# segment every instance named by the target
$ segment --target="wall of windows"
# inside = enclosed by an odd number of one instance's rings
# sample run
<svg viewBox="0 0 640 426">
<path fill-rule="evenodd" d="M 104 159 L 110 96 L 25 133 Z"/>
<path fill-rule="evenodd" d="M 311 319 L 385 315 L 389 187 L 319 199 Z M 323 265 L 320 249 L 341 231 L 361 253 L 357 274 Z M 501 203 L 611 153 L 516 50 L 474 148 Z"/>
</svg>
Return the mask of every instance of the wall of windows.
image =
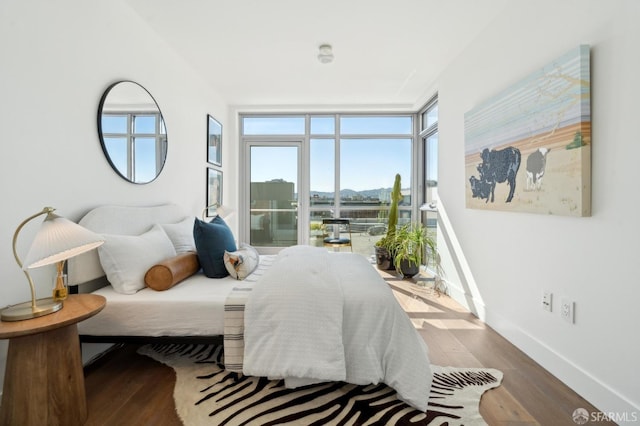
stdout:
<svg viewBox="0 0 640 426">
<path fill-rule="evenodd" d="M 420 131 L 419 135 L 422 142 L 423 162 L 422 172 L 423 170 L 424 191 L 423 198 L 426 203 L 437 203 L 438 195 L 437 196 L 438 178 L 438 105 L 437 98 L 432 98 L 420 112 Z"/>
<path fill-rule="evenodd" d="M 296 183 L 288 203 L 296 208 L 297 243 L 321 245 L 323 233 L 321 222 L 324 217 L 339 217 L 351 219 L 354 244 L 354 250 L 368 256 L 373 253 L 373 244 L 385 233 L 391 189 L 396 172 L 401 175 L 404 198 L 400 206 L 399 223 L 409 222 L 416 207 L 411 200 L 415 200 L 414 188 L 415 114 L 301 114 L 297 115 L 244 115 L 240 117 L 243 160 L 251 174 L 243 176 L 247 183 L 241 195 L 241 232 L 250 237 L 257 234 L 257 223 L 268 221 L 270 226 L 267 240 L 251 242 L 261 247 L 279 247 L 290 245 L 291 229 L 279 229 L 270 219 L 279 212 L 252 208 L 257 205 L 266 205 L 264 200 L 256 199 L 257 192 L 250 189 L 264 182 Z M 296 164 L 277 157 L 251 159 L 252 147 L 258 144 L 262 146 L 281 146 L 288 143 L 300 143 L 300 161 Z M 263 165 L 259 171 L 254 163 Z"/>
<path fill-rule="evenodd" d="M 422 222 L 435 237 L 437 233 L 438 210 L 438 102 L 437 97 L 434 97 L 421 109 L 418 115 L 420 120 L 419 129 L 419 136 L 421 143 L 422 162 L 420 178 L 424 184 L 422 198 L 424 202 L 420 209 L 422 214 Z"/>
</svg>

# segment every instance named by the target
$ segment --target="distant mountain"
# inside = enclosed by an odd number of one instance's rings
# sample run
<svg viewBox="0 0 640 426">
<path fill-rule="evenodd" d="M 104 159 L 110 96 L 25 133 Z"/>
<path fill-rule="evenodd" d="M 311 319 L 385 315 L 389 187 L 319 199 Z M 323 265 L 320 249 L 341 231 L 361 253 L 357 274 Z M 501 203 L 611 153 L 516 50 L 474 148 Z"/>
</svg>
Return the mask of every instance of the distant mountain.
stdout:
<svg viewBox="0 0 640 426">
<path fill-rule="evenodd" d="M 369 189 L 367 190 L 357 191 L 350 189 L 344 189 L 340 191 L 340 195 L 341 199 L 355 198 L 372 199 L 378 199 L 383 201 L 387 201 L 392 190 L 392 188 L 387 188 Z M 310 192 L 312 197 L 316 196 L 320 198 L 331 198 L 334 196 L 334 192 L 312 191 Z M 408 192 L 409 188 L 401 190 L 404 192 Z"/>
<path fill-rule="evenodd" d="M 386 191 L 390 191 L 390 189 L 373 189 L 369 190 L 357 191 L 350 189 L 344 189 L 340 191 L 341 198 L 350 197 L 360 196 L 367 197 L 378 197 L 380 193 L 384 193 Z M 322 198 L 329 198 L 333 197 L 334 193 L 332 192 L 315 191 L 310 190 L 312 196 L 316 195 Z"/>
</svg>

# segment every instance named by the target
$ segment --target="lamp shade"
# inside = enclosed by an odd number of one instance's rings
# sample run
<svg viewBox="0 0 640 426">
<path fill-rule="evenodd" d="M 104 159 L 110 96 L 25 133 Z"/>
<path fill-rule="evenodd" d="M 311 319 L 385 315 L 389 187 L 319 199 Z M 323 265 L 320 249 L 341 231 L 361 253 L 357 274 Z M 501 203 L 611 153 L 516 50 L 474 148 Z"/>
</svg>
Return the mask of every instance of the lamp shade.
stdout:
<svg viewBox="0 0 640 426">
<path fill-rule="evenodd" d="M 77 224 L 55 214 L 50 211 L 41 226 L 23 262 L 23 269 L 39 267 L 51 264 L 68 259 L 97 247 L 104 243 L 104 240 L 98 235 Z"/>
</svg>

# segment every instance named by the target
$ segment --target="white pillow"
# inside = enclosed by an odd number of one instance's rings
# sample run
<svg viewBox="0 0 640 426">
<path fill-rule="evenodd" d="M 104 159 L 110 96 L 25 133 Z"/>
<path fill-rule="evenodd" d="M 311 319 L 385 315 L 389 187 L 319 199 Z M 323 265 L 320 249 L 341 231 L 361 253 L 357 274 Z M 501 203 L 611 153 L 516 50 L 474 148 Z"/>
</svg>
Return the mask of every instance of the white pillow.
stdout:
<svg viewBox="0 0 640 426">
<path fill-rule="evenodd" d="M 196 250 L 193 231 L 194 227 L 194 217 L 187 217 L 178 223 L 170 224 L 161 224 L 162 229 L 164 230 L 174 246 L 176 253 L 195 252 Z"/>
<path fill-rule="evenodd" d="M 107 234 L 103 236 L 105 243 L 98 247 L 100 262 L 108 280 L 116 292 L 126 294 L 133 294 L 145 287 L 144 277 L 147 270 L 157 263 L 176 255 L 174 247 L 170 239 L 159 225 L 154 225 L 150 230 L 139 236 L 113 235 Z"/>
<path fill-rule="evenodd" d="M 259 254 L 255 248 L 242 242 L 239 249 L 234 252 L 229 252 L 225 250 L 223 258 L 226 269 L 232 277 L 238 280 L 243 280 L 255 270 L 259 263 Z"/>
</svg>

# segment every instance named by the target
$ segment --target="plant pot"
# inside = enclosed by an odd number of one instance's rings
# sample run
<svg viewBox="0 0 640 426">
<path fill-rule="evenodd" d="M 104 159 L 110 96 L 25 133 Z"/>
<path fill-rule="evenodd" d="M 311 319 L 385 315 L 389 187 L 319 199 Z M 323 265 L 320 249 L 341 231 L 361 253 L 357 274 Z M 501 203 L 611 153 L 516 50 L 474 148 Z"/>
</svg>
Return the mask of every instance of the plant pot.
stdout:
<svg viewBox="0 0 640 426">
<path fill-rule="evenodd" d="M 407 260 L 404 260 L 400 261 L 400 271 L 402 274 L 404 278 L 410 278 L 416 275 L 420 272 L 420 265 L 415 264 L 411 263 Z"/>
<path fill-rule="evenodd" d="M 391 270 L 395 269 L 392 256 L 386 248 L 376 246 L 375 248 L 376 262 L 378 269 L 383 270 Z"/>
</svg>

